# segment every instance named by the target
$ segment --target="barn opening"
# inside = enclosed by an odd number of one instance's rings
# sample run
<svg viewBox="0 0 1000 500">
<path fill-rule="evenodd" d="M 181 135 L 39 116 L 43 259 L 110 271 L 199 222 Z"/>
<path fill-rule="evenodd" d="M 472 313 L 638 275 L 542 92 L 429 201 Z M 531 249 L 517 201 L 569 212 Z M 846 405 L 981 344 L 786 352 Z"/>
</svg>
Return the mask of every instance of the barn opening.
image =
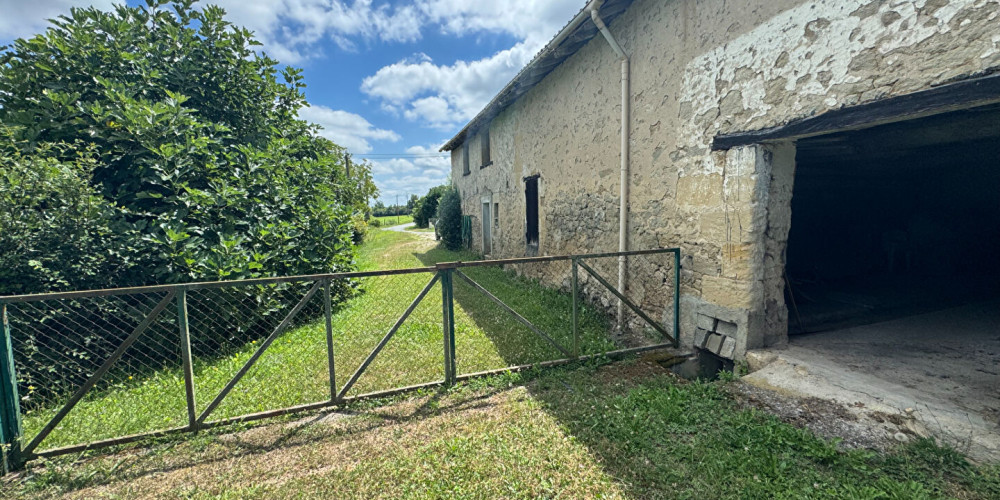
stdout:
<svg viewBox="0 0 1000 500">
<path fill-rule="evenodd" d="M 993 298 L 1000 295 L 1000 124 L 1000 106 L 993 105 L 854 131 L 830 134 L 797 141 L 795 178 L 792 201 L 792 222 L 787 249 L 787 290 L 790 333 L 816 333 L 933 311 Z"/>
<path fill-rule="evenodd" d="M 797 140 L 790 230 L 787 251 L 785 298 L 788 309 L 789 353 L 798 359 L 841 367 L 840 375 L 826 375 L 837 387 L 853 387 L 862 392 L 876 390 L 913 406 L 913 401 L 950 413 L 977 429 L 996 429 L 1000 419 L 1000 275 L 1000 107 L 992 105 L 881 126 Z"/>
</svg>

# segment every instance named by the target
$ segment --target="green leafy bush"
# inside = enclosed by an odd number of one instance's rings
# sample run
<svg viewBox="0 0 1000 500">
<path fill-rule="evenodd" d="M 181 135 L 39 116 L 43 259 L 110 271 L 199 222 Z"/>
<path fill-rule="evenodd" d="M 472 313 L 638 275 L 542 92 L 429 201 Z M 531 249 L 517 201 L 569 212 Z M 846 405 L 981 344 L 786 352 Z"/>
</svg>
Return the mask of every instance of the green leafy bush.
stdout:
<svg viewBox="0 0 1000 500">
<path fill-rule="evenodd" d="M 431 188 L 427 194 L 419 199 L 416 203 L 413 214 L 413 219 L 418 228 L 428 228 L 431 218 L 436 217 L 438 204 L 440 198 L 448 186 L 443 185 Z"/>
<path fill-rule="evenodd" d="M 23 294 L 63 288 L 80 281 L 102 288 L 114 286 L 128 256 L 133 253 L 127 246 L 139 236 L 136 228 L 125 219 L 121 209 L 103 198 L 90 183 L 91 175 L 97 164 L 92 150 L 81 150 L 77 157 L 63 160 L 56 157 L 67 152 L 49 144 L 39 145 L 36 155 L 24 155 L 11 146 L 9 131 L 0 128 L 0 289 L 6 294 Z"/>
<path fill-rule="evenodd" d="M 44 222 L 44 194 L 20 190 L 5 195 L 5 206 L 30 213 L 18 232 L 0 234 L 9 261 L 38 263 L 30 269 L 19 263 L 0 284 L 0 294 L 267 276 L 350 270 L 359 227 L 351 218 L 367 211 L 367 200 L 376 193 L 368 164 L 353 164 L 348 178 L 343 149 L 318 135 L 316 127 L 296 118 L 305 104 L 299 69 L 274 70 L 277 61 L 253 52 L 256 42 L 249 31 L 225 22 L 222 10 L 212 5 L 196 11 L 189 0 L 170 4 L 163 0 L 148 0 L 145 8 L 119 6 L 109 13 L 93 8 L 72 10 L 71 15 L 57 19 L 45 33 L 17 41 L 0 54 L 0 122 L 11 128 L 3 137 L 4 192 L 32 179 L 27 171 L 42 165 L 73 166 L 75 185 L 53 184 L 46 195 L 61 198 L 60 189 L 88 192 L 90 211 L 101 211 L 102 228 L 64 241 L 58 221 Z M 75 249 L 72 266 L 36 255 L 69 256 Z M 14 244 L 8 240 L 28 231 L 32 238 Z"/>
<path fill-rule="evenodd" d="M 228 24 L 220 7 L 193 8 L 193 0 L 147 0 L 144 7 L 115 6 L 112 10 L 76 9 L 54 21 L 46 32 L 0 49 L 0 201 L 0 295 L 346 271 L 354 269 L 354 246 L 364 234 L 368 200 L 377 194 L 368 163 L 345 165 L 345 149 L 318 135 L 318 127 L 297 118 L 299 110 L 306 106 L 300 69 L 276 69 L 277 61 L 253 51 L 259 44 L 248 30 Z M 89 346 L 87 356 L 100 361 L 115 339 L 100 339 L 102 321 L 112 321 L 112 312 L 104 311 L 85 329 L 70 332 L 39 323 L 32 348 L 57 376 L 60 356 L 70 356 L 49 340 L 74 336 Z M 291 306 L 250 288 L 239 303 L 259 317 L 279 314 Z M 269 333 L 251 328 L 203 340 L 217 346 L 235 345 Z M 352 293 L 349 282 L 333 283 L 337 299 Z"/>
<path fill-rule="evenodd" d="M 436 230 L 446 248 L 450 250 L 459 250 L 462 246 L 462 224 L 461 201 L 460 195 L 457 189 L 453 187 L 448 187 L 441 196 L 438 205 Z"/>
</svg>

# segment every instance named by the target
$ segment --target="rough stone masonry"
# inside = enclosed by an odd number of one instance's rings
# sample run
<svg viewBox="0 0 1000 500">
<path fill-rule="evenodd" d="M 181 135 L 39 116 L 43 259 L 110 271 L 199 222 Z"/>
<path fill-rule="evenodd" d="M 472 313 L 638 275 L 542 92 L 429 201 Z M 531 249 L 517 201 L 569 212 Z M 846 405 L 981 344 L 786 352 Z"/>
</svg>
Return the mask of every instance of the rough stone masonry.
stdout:
<svg viewBox="0 0 1000 500">
<path fill-rule="evenodd" d="M 992 72 L 1000 66 L 1000 3 L 992 0 L 738 0 L 734 1 L 636 0 L 609 28 L 631 59 L 629 247 L 635 249 L 679 246 L 683 251 L 681 331 L 685 345 L 707 345 L 726 357 L 740 358 L 746 350 L 787 342 L 787 317 L 782 270 L 789 228 L 795 152 L 794 143 L 768 143 L 712 152 L 710 145 L 716 135 L 766 128 L 845 107 L 869 103 Z M 481 204 L 498 208 L 499 226 L 493 229 L 492 258 L 525 256 L 524 177 L 539 175 L 539 253 L 548 255 L 618 250 L 620 72 L 615 54 L 598 35 L 452 152 L 452 176 L 463 197 L 463 212 L 473 216 L 473 248 L 482 248 Z M 653 272 L 629 273 L 629 291 L 670 319 L 669 295 L 672 282 Z M 558 287 L 568 284 L 567 267 L 536 265 L 521 270 Z M 492 164 L 481 167 L 481 139 L 489 133 Z M 463 175 L 464 149 L 469 154 L 470 174 Z"/>
</svg>

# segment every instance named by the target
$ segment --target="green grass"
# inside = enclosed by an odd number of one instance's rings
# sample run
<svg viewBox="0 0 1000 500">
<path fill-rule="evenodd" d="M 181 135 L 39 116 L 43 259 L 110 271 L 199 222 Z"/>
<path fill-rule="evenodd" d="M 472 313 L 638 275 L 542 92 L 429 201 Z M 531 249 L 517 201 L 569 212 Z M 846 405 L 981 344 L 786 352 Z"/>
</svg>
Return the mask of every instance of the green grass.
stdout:
<svg viewBox="0 0 1000 500">
<path fill-rule="evenodd" d="M 36 466 L 21 480 L 0 486 L 0 496 L 48 497 L 69 493 L 77 497 L 166 498 L 654 498 L 730 499 L 813 498 L 904 499 L 945 498 L 991 499 L 1000 497 L 1000 466 L 972 466 L 961 455 L 925 440 L 914 442 L 890 454 L 839 450 L 836 445 L 758 411 L 741 408 L 728 397 L 725 382 L 685 382 L 665 373 L 657 364 L 635 360 L 606 365 L 592 364 L 493 377 L 460 385 L 454 389 L 355 405 L 348 415 L 322 422 L 308 415 L 294 424 L 281 423 L 249 429 L 228 437 L 217 430 L 181 441 L 162 442 L 141 453 L 98 455 L 82 462 L 60 459 Z"/>
<path fill-rule="evenodd" d="M 695 383 L 678 380 L 653 363 L 635 360 L 605 365 L 599 363 L 497 376 L 462 383 L 456 388 L 356 403 L 338 418 L 323 422 L 303 414 L 270 424 L 232 426 L 141 445 L 128 453 L 97 452 L 34 463 L 18 480 L 0 483 L 0 497 L 49 497 L 67 493 L 77 497 L 168 498 L 369 498 L 373 497 L 446 498 L 1000 498 L 1000 467 L 970 465 L 960 454 L 922 440 L 888 454 L 845 450 L 763 413 L 738 407 L 724 390 L 734 379 Z M 183 385 L 178 371 L 165 370 L 94 393 L 83 401 L 42 447 L 51 447 L 184 424 Z M 325 329 L 322 322 L 291 329 L 277 341 L 211 418 L 221 418 L 328 398 Z M 559 353 L 457 278 L 455 286 L 458 365 L 462 373 L 559 357 Z M 365 292 L 338 308 L 334 317 L 338 378 L 342 384 L 430 278 L 429 273 L 371 279 L 361 284 Z M 439 379 L 442 375 L 441 291 L 437 285 L 357 385 L 352 394 Z M 467 268 L 468 274 L 563 344 L 569 344 L 569 297 L 496 268 Z M 360 251 L 359 266 L 363 270 L 425 266 L 439 261 L 471 260 L 476 256 L 445 251 L 411 234 L 376 231 Z M 256 347 L 253 343 L 222 359 L 196 359 L 198 407 L 202 409 Z M 586 309 L 581 317 L 583 352 L 595 352 L 611 347 L 606 338 L 607 318 Z M 45 422 L 49 410 L 24 416 L 28 438 Z"/>
<path fill-rule="evenodd" d="M 186 425 L 186 407 L 182 374 L 178 368 L 129 377 L 112 386 L 87 395 L 43 443 L 40 450 Z M 209 417 L 213 420 L 330 399 L 325 323 L 320 319 L 282 334 Z M 566 357 L 466 284 L 456 279 L 456 350 L 460 374 Z M 338 307 L 333 315 L 334 348 L 339 388 L 358 367 L 434 274 L 418 274 L 365 278 L 358 284 L 364 292 Z M 443 380 L 442 298 L 439 284 L 433 288 L 348 394 L 357 394 Z M 569 325 L 571 302 L 569 296 L 495 268 L 468 269 L 467 273 L 568 348 L 573 345 Z M 359 270 L 392 269 L 420 267 L 442 261 L 471 260 L 474 256 L 437 249 L 434 242 L 403 233 L 378 231 L 360 248 Z M 258 348 L 256 341 L 223 357 L 196 357 L 194 363 L 196 402 L 200 414 Z M 597 352 L 612 347 L 606 336 L 607 320 L 593 310 L 584 309 L 580 320 L 583 352 Z M 58 404 L 24 414 L 24 435 L 30 440 L 59 408 Z M 319 306 L 321 297 L 317 294 L 312 305 Z"/>
<path fill-rule="evenodd" d="M 413 219 L 412 215 L 401 215 L 399 216 L 387 216 L 373 217 L 373 219 L 378 220 L 382 227 L 387 227 L 399 225 L 412 223 Z"/>
</svg>

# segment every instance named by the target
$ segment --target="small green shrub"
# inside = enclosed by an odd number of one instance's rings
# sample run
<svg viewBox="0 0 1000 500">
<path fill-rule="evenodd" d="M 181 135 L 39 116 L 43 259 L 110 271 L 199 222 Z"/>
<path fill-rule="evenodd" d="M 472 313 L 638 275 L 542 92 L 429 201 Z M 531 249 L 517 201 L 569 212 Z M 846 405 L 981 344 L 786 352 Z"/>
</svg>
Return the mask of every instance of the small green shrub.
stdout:
<svg viewBox="0 0 1000 500">
<path fill-rule="evenodd" d="M 436 216 L 438 205 L 440 198 L 448 186 L 442 185 L 430 189 L 428 194 L 418 200 L 413 215 L 413 219 L 418 228 L 424 229 L 429 227 L 430 219 Z"/>
<path fill-rule="evenodd" d="M 462 227 L 461 200 L 460 195 L 457 189 L 453 187 L 449 187 L 442 195 L 439 202 L 437 215 L 438 220 L 435 226 L 437 233 L 447 249 L 452 250 L 457 250 L 461 248 L 462 244 L 462 236 L 461 231 Z"/>
</svg>

